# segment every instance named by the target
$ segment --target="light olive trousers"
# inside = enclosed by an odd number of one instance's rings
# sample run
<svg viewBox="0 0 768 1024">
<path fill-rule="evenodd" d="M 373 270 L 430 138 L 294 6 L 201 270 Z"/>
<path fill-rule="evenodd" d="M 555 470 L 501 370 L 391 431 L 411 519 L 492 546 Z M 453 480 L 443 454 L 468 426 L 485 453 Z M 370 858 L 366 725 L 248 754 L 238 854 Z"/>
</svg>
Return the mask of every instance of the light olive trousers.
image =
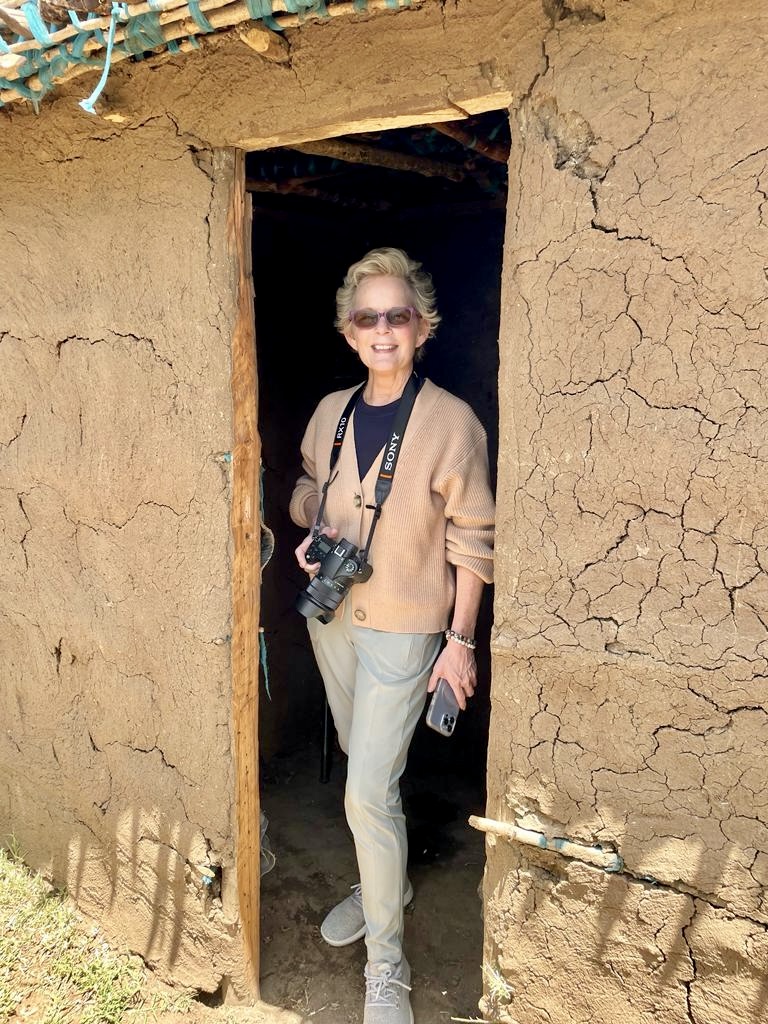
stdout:
<svg viewBox="0 0 768 1024">
<path fill-rule="evenodd" d="M 354 838 L 360 877 L 369 961 L 398 963 L 402 957 L 403 925 L 403 898 L 406 890 L 407 838 L 399 785 L 413 733 L 424 708 L 427 683 L 442 640 L 442 634 L 409 634 L 384 632 L 355 625 L 352 616 L 353 592 L 330 624 L 308 620 L 311 639 L 342 749 L 348 754 L 348 772 L 345 796 L 345 813 Z"/>
</svg>

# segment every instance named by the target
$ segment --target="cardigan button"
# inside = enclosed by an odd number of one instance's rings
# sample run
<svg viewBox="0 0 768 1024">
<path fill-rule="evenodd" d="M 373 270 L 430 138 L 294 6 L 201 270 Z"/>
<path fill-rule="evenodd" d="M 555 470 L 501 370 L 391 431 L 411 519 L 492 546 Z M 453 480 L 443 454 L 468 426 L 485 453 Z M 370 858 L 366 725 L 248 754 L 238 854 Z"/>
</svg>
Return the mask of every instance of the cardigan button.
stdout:
<svg viewBox="0 0 768 1024">
<path fill-rule="evenodd" d="M 354 612 L 354 617 L 359 621 L 364 621 L 366 618 L 366 614 L 363 610 L 358 608 Z"/>
</svg>

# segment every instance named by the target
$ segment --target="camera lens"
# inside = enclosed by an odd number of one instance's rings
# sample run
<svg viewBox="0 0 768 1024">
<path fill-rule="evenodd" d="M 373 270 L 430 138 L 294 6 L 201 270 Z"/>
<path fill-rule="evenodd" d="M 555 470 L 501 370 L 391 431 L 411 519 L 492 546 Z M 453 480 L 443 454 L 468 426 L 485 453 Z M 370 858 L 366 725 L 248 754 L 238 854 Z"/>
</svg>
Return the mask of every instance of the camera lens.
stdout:
<svg viewBox="0 0 768 1024">
<path fill-rule="evenodd" d="M 319 619 L 322 623 L 327 624 L 333 620 L 336 606 L 325 607 L 317 601 L 305 590 L 299 593 L 296 599 L 295 606 L 296 610 L 307 619 L 314 618 Z"/>
<path fill-rule="evenodd" d="M 308 584 L 305 590 L 300 593 L 295 604 L 297 611 L 308 619 L 315 618 L 324 623 L 331 622 L 337 609 L 352 584 L 367 580 L 370 576 L 373 569 L 365 562 L 361 563 L 354 557 L 358 550 L 356 546 L 345 539 L 333 543 L 322 537 L 318 537 L 313 543 L 317 545 L 317 558 L 321 563 L 317 574 Z"/>
</svg>

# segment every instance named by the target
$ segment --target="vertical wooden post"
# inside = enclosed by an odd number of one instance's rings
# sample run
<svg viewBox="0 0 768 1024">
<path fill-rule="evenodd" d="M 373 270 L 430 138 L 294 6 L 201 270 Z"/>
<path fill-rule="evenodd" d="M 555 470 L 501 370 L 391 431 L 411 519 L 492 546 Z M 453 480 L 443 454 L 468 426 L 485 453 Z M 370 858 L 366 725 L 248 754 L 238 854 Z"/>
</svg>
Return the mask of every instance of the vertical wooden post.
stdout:
<svg viewBox="0 0 768 1024">
<path fill-rule="evenodd" d="M 232 594 L 232 703 L 236 789 L 236 868 L 239 903 L 247 976 L 254 995 L 258 997 L 259 977 L 260 847 L 260 809 L 258 759 L 259 605 L 260 568 L 260 441 L 257 428 L 257 384 L 251 248 L 251 201 L 245 190 L 245 163 L 243 151 L 236 151 L 233 186 L 228 215 L 228 243 L 236 274 L 237 308 L 232 344 L 233 451 L 231 525 L 233 540 Z"/>
</svg>

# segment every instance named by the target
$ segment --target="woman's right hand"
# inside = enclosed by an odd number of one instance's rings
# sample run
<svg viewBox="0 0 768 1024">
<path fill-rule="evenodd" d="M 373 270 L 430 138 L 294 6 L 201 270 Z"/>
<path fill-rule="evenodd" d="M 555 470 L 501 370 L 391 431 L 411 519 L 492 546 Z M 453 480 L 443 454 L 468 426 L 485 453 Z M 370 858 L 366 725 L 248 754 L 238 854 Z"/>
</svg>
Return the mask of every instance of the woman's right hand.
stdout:
<svg viewBox="0 0 768 1024">
<path fill-rule="evenodd" d="M 306 552 L 311 543 L 314 538 L 311 532 L 295 550 L 295 556 L 300 567 L 312 577 L 317 573 L 320 563 L 307 563 L 305 556 Z M 338 530 L 334 528 L 322 527 L 320 533 L 334 539 L 338 534 Z"/>
</svg>

